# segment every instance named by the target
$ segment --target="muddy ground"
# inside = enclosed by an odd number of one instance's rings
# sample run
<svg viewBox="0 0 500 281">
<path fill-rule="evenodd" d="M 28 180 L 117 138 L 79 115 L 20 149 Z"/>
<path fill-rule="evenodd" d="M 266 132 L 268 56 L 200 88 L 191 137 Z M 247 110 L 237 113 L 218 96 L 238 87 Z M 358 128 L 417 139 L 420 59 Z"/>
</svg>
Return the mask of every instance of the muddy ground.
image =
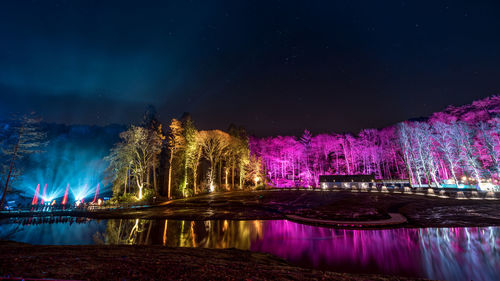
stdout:
<svg viewBox="0 0 500 281">
<path fill-rule="evenodd" d="M 442 198 L 435 196 L 430 196 L 409 194 L 361 192 L 357 193 L 346 191 L 260 191 L 252 192 L 242 191 L 238 192 L 217 193 L 173 201 L 167 205 L 140 210 L 122 212 L 120 216 L 158 219 L 163 218 L 193 220 L 222 219 L 283 219 L 285 214 L 290 214 L 308 217 L 335 220 L 374 220 L 388 218 L 388 212 L 399 212 L 408 218 L 408 227 L 443 227 L 466 226 L 500 226 L 500 200 L 481 200 Z"/>
<path fill-rule="evenodd" d="M 268 254 L 258 253 L 233 249 L 173 248 L 158 246 L 36 246 L 12 242 L 0 241 L 0 277 L 46 278 L 72 280 L 415 280 L 405 278 L 375 275 L 362 275 L 338 273 L 309 269 L 293 266 L 283 260 Z"/>
<path fill-rule="evenodd" d="M 332 220 L 374 220 L 388 218 L 388 212 L 398 212 L 404 215 L 408 220 L 407 227 L 443 227 L 466 226 L 500 226 L 500 200 L 482 200 L 443 198 L 432 196 L 409 194 L 370 192 L 328 191 L 298 191 L 294 190 L 278 191 L 266 191 L 241 191 L 221 193 L 214 193 L 185 199 L 170 201 L 165 204 L 148 208 L 91 212 L 75 212 L 70 215 L 98 218 L 133 218 L 156 219 L 200 220 L 223 219 L 243 220 L 258 219 L 283 219 L 288 214 Z"/>
</svg>

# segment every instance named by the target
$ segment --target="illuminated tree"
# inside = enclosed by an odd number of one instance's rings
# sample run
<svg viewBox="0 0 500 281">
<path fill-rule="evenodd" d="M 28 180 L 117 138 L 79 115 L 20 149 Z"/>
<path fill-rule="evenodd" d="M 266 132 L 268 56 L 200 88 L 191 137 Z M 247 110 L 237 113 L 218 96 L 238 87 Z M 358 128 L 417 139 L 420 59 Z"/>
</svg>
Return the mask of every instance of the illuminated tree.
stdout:
<svg viewBox="0 0 500 281">
<path fill-rule="evenodd" d="M 409 126 L 406 122 L 398 124 L 399 143 L 400 143 L 404 161 L 408 175 L 409 180 L 411 185 L 414 178 L 418 180 L 420 186 L 420 177 L 415 175 L 412 168 L 414 161 L 415 163 L 414 156 L 412 146 L 411 134 Z"/>
<path fill-rule="evenodd" d="M 20 159 L 30 154 L 42 152 L 42 148 L 47 144 L 46 139 L 46 133 L 40 129 L 40 118 L 31 113 L 32 114 L 17 117 L 7 126 L 1 141 L 2 153 L 2 174 L 6 175 L 1 199 L 0 200 L 0 209 L 2 208 L 10 185 L 15 178 L 20 175 L 20 169 L 17 162 Z"/>
<path fill-rule="evenodd" d="M 249 145 L 249 141 L 244 128 L 241 127 L 239 128 L 232 124 L 229 128 L 229 133 L 231 137 L 230 141 L 230 145 L 228 149 L 228 154 L 227 161 L 231 171 L 231 186 L 234 190 L 235 186 L 235 182 L 236 170 L 238 170 L 239 176 L 239 189 L 243 188 L 243 182 L 245 178 L 245 169 L 248 164 L 250 155 Z"/>
<path fill-rule="evenodd" d="M 171 196 L 171 188 L 172 178 L 173 162 L 175 155 L 177 151 L 184 148 L 186 143 L 185 136 L 184 138 L 182 123 L 176 119 L 172 119 L 170 126 L 169 125 L 170 130 L 168 140 L 168 145 L 170 152 L 169 162 L 168 179 L 168 198 L 172 197 Z"/>
<path fill-rule="evenodd" d="M 448 124 L 441 122 L 436 122 L 432 125 L 434 130 L 434 134 L 437 140 L 436 145 L 440 152 L 442 157 L 446 163 L 453 179 L 454 183 L 458 185 L 458 180 L 457 169 L 459 168 L 460 158 L 460 147 L 457 143 L 453 141 L 453 136 L 457 134 L 456 130 L 457 126 L 453 122 L 452 124 Z M 444 178 L 449 178 L 446 174 Z"/>
<path fill-rule="evenodd" d="M 464 165 L 463 170 L 465 176 L 472 175 L 478 183 L 481 181 L 482 168 L 479 162 L 477 149 L 474 145 L 474 141 L 475 129 L 472 127 L 462 122 L 455 123 L 456 129 L 453 135 L 454 140 L 457 146 L 461 147 L 461 160 Z"/>
<path fill-rule="evenodd" d="M 150 130 L 143 127 L 132 125 L 128 130 L 120 134 L 121 142 L 115 145 L 110 154 L 106 159 L 110 162 L 110 171 L 122 171 L 125 167 L 129 166 L 130 173 L 130 177 L 135 180 L 138 190 L 138 195 L 137 197 L 140 201 L 143 197 L 143 190 L 147 185 L 146 179 L 151 168 L 156 166 L 155 160 L 161 151 L 161 147 L 163 140 L 163 136 L 156 131 Z"/>
<path fill-rule="evenodd" d="M 240 142 L 239 135 L 239 131 L 235 125 L 232 123 L 229 127 L 228 131 L 231 137 L 231 138 L 228 157 L 227 158 L 229 167 L 226 167 L 225 171 L 226 177 L 226 185 L 228 184 L 227 181 L 228 181 L 227 177 L 230 169 L 231 173 L 231 188 L 234 189 L 235 185 L 234 181 L 235 177 L 235 171 L 236 169 L 239 156 Z"/>
<path fill-rule="evenodd" d="M 184 182 L 183 184 L 184 188 L 187 188 L 188 182 L 188 170 L 191 170 L 193 179 L 193 193 L 196 194 L 197 192 L 197 186 L 198 168 L 202 153 L 202 147 L 200 143 L 199 133 L 195 127 L 191 118 L 188 118 L 184 123 L 184 136 L 186 141 L 185 154 L 184 178 Z"/>
<path fill-rule="evenodd" d="M 258 185 L 258 183 L 264 183 L 264 175 L 263 171 L 262 160 L 261 158 L 254 155 L 251 155 L 247 166 L 246 173 L 246 179 L 251 182 L 254 183 L 255 189 Z"/>
<path fill-rule="evenodd" d="M 500 152 L 500 96 L 495 96 L 458 107 L 451 106 L 441 112 L 433 114 L 426 122 L 404 122 L 397 125 L 381 129 L 363 129 L 358 135 L 344 134 L 324 134 L 313 136 L 307 131 L 300 137 L 284 136 L 261 138 L 251 138 L 249 144 L 252 155 L 261 157 L 266 176 L 271 185 L 281 187 L 292 187 L 298 184 L 307 185 L 317 185 L 318 176 L 322 174 L 374 174 L 378 178 L 408 178 L 411 184 L 422 186 L 440 186 L 442 180 L 451 178 L 471 177 L 478 181 L 490 178 L 500 180 L 498 159 Z"/>
<path fill-rule="evenodd" d="M 154 131 L 159 136 L 160 136 L 163 141 L 165 138 L 163 134 L 162 125 L 159 121 L 156 116 L 156 110 L 153 105 L 149 105 L 146 110 L 143 116 L 142 126 L 152 132 Z M 150 173 L 152 174 L 153 184 L 153 188 L 156 194 L 158 192 L 158 188 L 157 171 L 159 164 L 159 155 L 153 155 L 153 164 L 150 168 L 152 172 L 148 172 L 147 183 L 149 184 Z"/>
<path fill-rule="evenodd" d="M 414 127 L 413 133 L 415 137 L 415 141 L 414 144 L 416 148 L 416 164 L 422 169 L 424 173 L 425 181 L 430 185 L 432 181 L 438 187 L 440 185 L 436 178 L 437 168 L 435 158 L 433 152 L 433 147 L 434 141 L 432 132 L 429 125 L 423 122 L 414 122 Z"/>
<path fill-rule="evenodd" d="M 109 164 L 106 170 L 106 174 L 108 175 L 108 180 L 113 183 L 112 191 L 114 196 L 118 198 L 123 186 L 123 195 L 127 195 L 127 188 L 129 185 L 131 176 L 130 171 L 131 166 L 132 162 L 132 149 L 126 145 L 122 142 L 123 143 L 116 144 L 111 150 L 109 155 L 104 158 Z"/>
<path fill-rule="evenodd" d="M 478 146 L 479 156 L 483 165 L 487 170 L 491 177 L 497 177 L 500 169 L 499 165 L 500 145 L 500 118 L 497 117 L 492 119 L 488 122 L 479 122 L 478 126 L 478 139 L 475 145 Z"/>
<path fill-rule="evenodd" d="M 215 181 L 216 166 L 221 160 L 229 146 L 231 138 L 228 134 L 219 130 L 211 130 L 207 131 L 199 131 L 199 138 L 202 149 L 203 156 L 210 162 L 209 174 L 208 176 L 212 181 L 213 186 Z"/>
<path fill-rule="evenodd" d="M 238 160 L 237 162 L 239 174 L 239 188 L 242 189 L 244 188 L 244 180 L 246 176 L 246 169 L 250 161 L 250 157 L 249 140 L 246 134 L 242 135 L 240 133 L 240 136 L 238 144 Z"/>
</svg>

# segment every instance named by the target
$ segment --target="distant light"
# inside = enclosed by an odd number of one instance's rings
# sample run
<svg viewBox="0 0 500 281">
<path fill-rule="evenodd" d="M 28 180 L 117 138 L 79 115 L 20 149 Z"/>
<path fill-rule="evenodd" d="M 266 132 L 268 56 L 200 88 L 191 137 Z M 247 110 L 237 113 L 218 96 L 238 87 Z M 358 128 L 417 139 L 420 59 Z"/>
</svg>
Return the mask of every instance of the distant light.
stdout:
<svg viewBox="0 0 500 281">
<path fill-rule="evenodd" d="M 478 183 L 478 185 L 480 189 L 480 190 L 485 191 L 493 191 L 495 186 L 493 183 L 489 182 L 482 182 Z"/>
</svg>

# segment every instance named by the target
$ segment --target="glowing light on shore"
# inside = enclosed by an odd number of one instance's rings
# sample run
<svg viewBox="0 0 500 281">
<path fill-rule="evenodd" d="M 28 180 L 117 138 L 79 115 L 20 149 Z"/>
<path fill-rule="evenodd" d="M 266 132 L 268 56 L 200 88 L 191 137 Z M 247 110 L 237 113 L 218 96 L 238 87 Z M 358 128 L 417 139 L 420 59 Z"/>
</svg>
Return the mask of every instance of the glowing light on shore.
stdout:
<svg viewBox="0 0 500 281">
<path fill-rule="evenodd" d="M 143 196 L 143 191 L 142 193 L 143 189 L 142 187 L 139 187 L 139 191 L 138 200 L 142 200 Z"/>
<path fill-rule="evenodd" d="M 489 182 L 480 182 L 479 184 L 478 182 L 479 189 L 483 191 L 493 191 L 495 187 L 495 185 L 493 183 Z"/>
<path fill-rule="evenodd" d="M 257 176 L 256 175 L 253 179 L 256 186 L 260 180 L 261 179 Z"/>
<path fill-rule="evenodd" d="M 72 191 L 75 201 L 83 201 L 85 197 L 86 197 L 91 194 L 89 194 L 87 188 L 87 184 L 86 184 L 82 187 L 78 188 L 75 190 L 72 189 Z"/>
</svg>

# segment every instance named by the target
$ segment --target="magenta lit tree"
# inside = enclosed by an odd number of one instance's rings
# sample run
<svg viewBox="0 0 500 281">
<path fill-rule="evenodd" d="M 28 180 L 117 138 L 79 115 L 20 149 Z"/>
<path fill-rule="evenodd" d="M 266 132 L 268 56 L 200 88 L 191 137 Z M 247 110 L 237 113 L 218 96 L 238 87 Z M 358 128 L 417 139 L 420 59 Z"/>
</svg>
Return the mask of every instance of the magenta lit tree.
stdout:
<svg viewBox="0 0 500 281">
<path fill-rule="evenodd" d="M 379 129 L 363 129 L 358 135 L 344 134 L 322 134 L 314 136 L 306 130 L 301 137 L 285 136 L 270 137 L 261 139 L 255 138 L 250 139 L 251 154 L 261 157 L 267 179 L 270 184 L 277 187 L 318 186 L 318 175 L 327 174 L 339 175 L 348 174 L 373 174 L 380 179 L 409 179 L 413 186 L 442 186 L 444 182 L 456 183 L 465 180 L 469 185 L 490 180 L 498 185 L 499 177 L 500 133 L 500 97 L 494 96 L 459 107 L 450 106 L 445 110 L 434 114 L 425 122 L 402 122 L 396 126 Z"/>
</svg>

